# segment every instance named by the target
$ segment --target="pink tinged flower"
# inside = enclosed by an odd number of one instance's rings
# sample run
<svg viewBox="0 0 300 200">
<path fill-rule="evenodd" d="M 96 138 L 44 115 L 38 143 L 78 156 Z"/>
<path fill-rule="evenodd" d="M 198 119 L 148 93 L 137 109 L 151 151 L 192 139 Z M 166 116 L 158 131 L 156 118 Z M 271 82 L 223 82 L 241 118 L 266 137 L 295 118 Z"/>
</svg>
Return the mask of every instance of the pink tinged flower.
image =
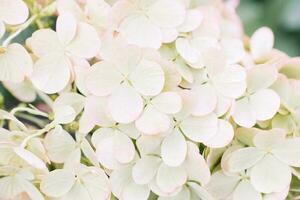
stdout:
<svg viewBox="0 0 300 200">
<path fill-rule="evenodd" d="M 5 27 L 4 23 L 7 24 L 12 25 L 16 25 L 21 24 L 24 22 L 25 22 L 29 15 L 29 12 L 27 7 L 25 3 L 21 0 L 1 0 L 0 3 L 0 38 L 4 35 L 5 31 Z"/>
<path fill-rule="evenodd" d="M 71 76 L 73 72 L 73 67 L 77 59 L 88 59 L 93 57 L 98 53 L 100 42 L 97 33 L 93 27 L 85 23 L 79 22 L 69 13 L 64 13 L 58 17 L 57 24 L 57 33 L 49 29 L 42 29 L 35 32 L 31 38 L 27 40 L 27 44 L 39 58 L 35 64 L 31 79 L 31 80 L 36 87 L 46 93 L 55 93 L 63 90 L 71 80 Z"/>
<path fill-rule="evenodd" d="M 27 77 L 31 75 L 33 69 L 32 68 L 32 60 L 30 56 L 24 47 L 19 44 L 13 43 L 15 44 L 11 44 L 7 46 L 9 47 L 0 47 L 0 81 L 5 81 L 15 83 L 20 83 Z"/>
<path fill-rule="evenodd" d="M 178 0 L 174 1 L 166 0 L 160 0 L 151 2 L 139 1 L 133 2 L 127 1 L 121 1 L 115 4 L 113 9 L 121 8 L 122 17 L 114 17 L 120 20 L 118 30 L 126 39 L 129 44 L 133 44 L 142 47 L 149 47 L 153 48 L 158 49 L 165 40 L 169 42 L 169 37 L 176 39 L 171 35 L 176 35 L 174 28 L 180 25 L 184 22 L 186 12 L 184 4 Z M 140 29 L 136 29 L 137 26 Z"/>
</svg>

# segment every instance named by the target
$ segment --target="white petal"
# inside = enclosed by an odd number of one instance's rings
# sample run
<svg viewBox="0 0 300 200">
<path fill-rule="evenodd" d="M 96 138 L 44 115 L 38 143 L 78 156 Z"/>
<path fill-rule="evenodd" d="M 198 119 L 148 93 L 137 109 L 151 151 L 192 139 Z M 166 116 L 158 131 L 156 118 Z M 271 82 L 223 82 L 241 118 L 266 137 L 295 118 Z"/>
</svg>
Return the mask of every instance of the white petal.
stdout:
<svg viewBox="0 0 300 200">
<path fill-rule="evenodd" d="M 160 112 L 154 108 L 150 105 L 148 106 L 147 106 L 140 117 L 135 121 L 135 125 L 138 130 L 147 135 L 154 135 L 165 132 L 170 128 L 170 124 L 171 124 L 169 116 L 168 116 L 165 114 Z"/>
<path fill-rule="evenodd" d="M 184 185 L 187 179 L 187 174 L 183 166 L 175 167 L 169 167 L 166 165 L 162 163 L 158 169 L 156 180 L 158 186 L 163 192 L 170 193 L 174 192 L 177 189 L 183 185 Z"/>
<path fill-rule="evenodd" d="M 135 153 L 135 149 L 134 145 L 132 141 L 128 136 L 123 133 L 119 131 L 116 131 L 114 137 L 114 145 L 113 149 L 116 160 L 123 164 L 126 163 L 128 163 L 134 159 Z"/>
<path fill-rule="evenodd" d="M 23 181 L 23 185 L 24 189 L 29 197 L 33 200 L 44 200 L 44 198 L 40 191 L 30 182 L 26 181 Z"/>
<path fill-rule="evenodd" d="M 106 96 L 110 94 L 118 88 L 123 79 L 122 75 L 121 74 L 113 64 L 105 61 L 103 61 L 97 63 L 93 65 L 89 73 L 87 74 L 85 83 L 88 90 L 93 94 L 97 96 Z"/>
<path fill-rule="evenodd" d="M 249 128 L 255 125 L 256 123 L 256 117 L 251 107 L 249 100 L 247 98 L 243 98 L 235 102 L 232 116 L 235 122 L 240 126 Z"/>
<path fill-rule="evenodd" d="M 162 39 L 162 35 L 160 29 L 152 23 L 149 19 L 144 16 L 137 15 L 133 15 L 129 17 L 128 17 L 121 23 L 120 28 L 120 32 L 126 39 L 129 44 L 133 44 L 142 47 L 148 47 L 152 48 L 157 49 L 161 46 Z M 138 29 L 135 27 L 139 27 Z"/>
<path fill-rule="evenodd" d="M 182 38 L 178 38 L 176 41 L 176 49 L 180 55 L 181 56 L 188 62 L 191 63 L 196 63 L 198 60 L 200 56 L 198 52 L 190 43 L 191 43 L 188 39 Z"/>
<path fill-rule="evenodd" d="M 2 38 L 6 31 L 5 25 L 0 19 L 0 40 Z"/>
<path fill-rule="evenodd" d="M 71 66 L 70 60 L 66 57 L 63 55 L 59 53 L 51 53 L 53 54 L 48 54 L 42 57 L 36 62 L 34 66 L 34 70 L 31 77 L 30 77 L 35 87 L 41 90 L 46 93 L 50 94 L 58 92 L 63 90 L 67 85 L 70 80 L 71 76 L 70 70 Z"/>
<path fill-rule="evenodd" d="M 238 98 L 242 96 L 246 90 L 246 72 L 244 68 L 238 65 L 234 65 L 232 66 L 227 66 L 222 73 L 214 77 L 214 80 L 215 86 L 218 92 L 226 97 L 234 98 Z"/>
<path fill-rule="evenodd" d="M 250 69 L 247 73 L 247 89 L 250 93 L 258 91 L 260 89 L 264 89 L 269 87 L 277 80 L 278 74 L 277 70 L 274 66 L 266 64 L 262 65 L 258 65 L 251 68 Z"/>
<path fill-rule="evenodd" d="M 214 135 L 212 139 L 205 143 L 206 145 L 212 148 L 219 148 L 224 147 L 229 144 L 232 140 L 234 136 L 234 131 L 232 125 L 227 121 L 220 119 L 218 121 L 218 130 L 216 135 Z"/>
<path fill-rule="evenodd" d="M 209 182 L 210 178 L 210 170 L 203 156 L 200 154 L 198 146 L 191 142 L 187 142 L 188 144 L 188 150 L 186 159 L 184 165 L 186 169 L 188 175 L 188 179 L 191 180 L 196 181 L 202 184 L 202 185 L 206 185 Z"/>
<path fill-rule="evenodd" d="M 62 93 L 56 98 L 54 104 L 53 102 L 53 107 L 59 107 L 64 105 L 68 105 L 72 107 L 75 111 L 76 114 L 79 114 L 82 110 L 84 106 L 85 100 L 85 98 L 81 95 L 77 93 L 71 92 L 64 92 L 66 93 Z"/>
<path fill-rule="evenodd" d="M 221 44 L 225 52 L 227 58 L 227 62 L 231 64 L 239 63 L 243 59 L 245 55 L 245 51 L 243 43 L 240 39 L 232 38 L 224 38 L 221 40 Z"/>
<path fill-rule="evenodd" d="M 70 123 L 75 120 L 76 114 L 75 110 L 70 106 L 66 105 L 62 105 L 64 106 L 55 107 L 54 110 L 54 121 L 58 124 L 66 124 Z"/>
<path fill-rule="evenodd" d="M 131 73 L 129 78 L 133 86 L 137 91 L 143 95 L 156 95 L 161 92 L 163 88 L 165 80 L 164 73 L 161 67 L 158 63 L 148 60 L 143 59 L 140 62 L 133 72 Z"/>
<path fill-rule="evenodd" d="M 176 167 L 182 164 L 186 157 L 187 151 L 187 146 L 186 141 L 184 137 L 180 131 L 176 129 L 172 132 L 168 134 L 166 138 L 163 141 L 161 147 L 161 157 L 165 164 L 171 167 Z"/>
<path fill-rule="evenodd" d="M 70 172 L 66 170 L 62 169 L 57 169 L 53 171 L 43 177 L 41 181 L 40 188 L 42 192 L 48 196 L 53 197 L 60 197 L 70 191 L 73 186 L 75 183 L 75 176 Z"/>
<path fill-rule="evenodd" d="M 161 30 L 162 38 L 162 42 L 165 43 L 170 43 L 174 41 L 175 41 L 178 36 L 178 31 L 174 28 L 162 28 Z"/>
<path fill-rule="evenodd" d="M 3 82 L 4 85 L 6 89 L 7 89 L 17 98 L 21 101 L 26 102 L 31 102 L 35 100 L 37 95 L 36 96 L 36 92 L 33 86 L 29 80 L 25 79 L 24 81 L 19 83 L 9 82 Z"/>
<path fill-rule="evenodd" d="M 46 165 L 45 164 L 41 159 L 31 152 L 23 148 L 19 147 L 15 147 L 14 150 L 15 153 L 29 164 L 34 167 L 38 169 L 42 169 L 43 170 L 47 169 Z"/>
<path fill-rule="evenodd" d="M 217 199 L 225 199 L 232 194 L 238 184 L 240 180 L 240 177 L 238 176 L 229 176 L 225 175 L 221 170 L 216 172 L 212 175 L 211 180 L 207 186 L 209 192 Z"/>
<path fill-rule="evenodd" d="M 114 129 L 110 128 L 100 127 L 102 128 L 98 128 L 92 135 L 91 141 L 94 147 L 97 147 L 100 142 L 104 139 L 109 138 L 114 136 Z"/>
<path fill-rule="evenodd" d="M 213 196 L 205 189 L 198 184 L 194 182 L 188 182 L 188 186 L 191 188 L 192 194 L 193 197 L 190 199 L 199 199 L 199 198 L 203 200 L 214 200 Z"/>
<path fill-rule="evenodd" d="M 268 151 L 271 149 L 272 149 L 282 142 L 284 142 L 286 136 L 286 132 L 284 130 L 280 129 L 274 129 L 263 131 L 265 130 L 253 129 L 249 129 L 250 131 L 252 130 L 255 135 L 252 140 L 254 145 L 258 148 L 264 150 Z"/>
<path fill-rule="evenodd" d="M 21 23 L 25 22 L 28 17 L 29 13 L 29 11 L 26 4 L 21 0 L 5 0 L 1 2 L 0 17 L 1 20 L 8 24 L 13 25 L 21 24 Z"/>
<path fill-rule="evenodd" d="M 109 179 L 112 191 L 112 192 L 116 197 L 121 198 L 121 195 L 125 187 L 131 182 L 132 182 L 131 176 L 131 172 L 132 168 L 130 167 L 124 167 L 113 171 L 111 175 L 110 174 L 110 179 Z"/>
<path fill-rule="evenodd" d="M 26 44 L 31 48 L 33 52 L 37 57 L 41 57 L 46 55 L 47 54 L 55 52 L 63 52 L 63 47 L 58 37 L 56 32 L 50 29 L 42 29 L 35 31 L 32 35 L 32 37 L 27 39 Z"/>
<path fill-rule="evenodd" d="M 129 183 L 131 184 L 126 185 L 123 192 L 122 193 L 122 199 L 125 200 L 147 200 L 149 195 L 150 195 L 150 190 L 147 185 L 139 185 L 133 182 Z"/>
<path fill-rule="evenodd" d="M 191 97 L 194 98 L 195 98 L 195 106 L 192 112 L 193 115 L 198 116 L 202 116 L 206 115 L 210 113 L 216 108 L 217 100 L 217 95 L 215 89 L 209 84 L 205 84 L 203 85 L 202 85 L 193 89 L 192 91 L 195 93 L 195 97 Z"/>
<path fill-rule="evenodd" d="M 177 29 L 181 32 L 189 32 L 195 30 L 201 23 L 203 19 L 203 15 L 202 14 L 199 10 L 195 9 L 190 9 L 192 10 L 188 10 L 186 14 L 185 20 Z"/>
<path fill-rule="evenodd" d="M 119 167 L 120 165 L 115 158 L 114 151 L 114 137 L 109 137 L 104 139 L 99 142 L 96 148 L 96 154 L 99 161 L 105 168 L 111 169 L 115 169 Z"/>
<path fill-rule="evenodd" d="M 116 121 L 122 123 L 128 123 L 132 122 L 138 118 L 141 113 L 143 109 L 143 101 L 140 95 L 134 90 L 129 86 L 123 85 L 109 97 L 108 102 L 108 108 L 112 118 Z"/>
<path fill-rule="evenodd" d="M 212 138 L 217 132 L 218 126 L 218 121 L 216 115 L 212 114 L 209 115 L 201 117 L 192 117 L 192 116 L 185 119 L 181 122 L 180 127 L 185 135 L 190 139 L 196 142 L 205 142 Z"/>
<path fill-rule="evenodd" d="M 1 198 L 8 199 L 9 199 L 23 192 L 23 187 L 22 182 L 23 182 L 20 178 L 13 176 L 8 176 L 0 179 L 0 192 Z"/>
<path fill-rule="evenodd" d="M 169 114 L 173 114 L 177 113 L 181 110 L 182 106 L 182 100 L 179 94 L 178 94 L 174 92 L 163 92 L 154 98 L 151 102 L 154 107 L 160 111 Z"/>
<path fill-rule="evenodd" d="M 56 163 L 61 163 L 65 162 L 75 148 L 75 142 L 71 135 L 64 130 L 61 126 L 56 126 L 56 128 L 48 133 L 45 137 L 44 142 L 45 147 L 50 160 Z"/>
<path fill-rule="evenodd" d="M 86 199 L 90 199 L 90 196 L 86 188 L 78 181 L 79 182 L 76 182 L 72 188 L 67 194 L 62 197 L 62 199 L 67 200 L 77 200 Z"/>
<path fill-rule="evenodd" d="M 56 27 L 56 31 L 60 40 L 61 43 L 65 45 L 67 45 L 74 37 L 76 33 L 77 25 L 76 19 L 74 17 L 71 13 L 66 12 L 61 14 L 60 14 L 58 18 L 57 17 Z"/>
<path fill-rule="evenodd" d="M 159 196 L 158 200 L 177 200 L 190 199 L 190 191 L 187 187 L 183 187 L 181 191 L 177 194 L 174 196 L 169 196 L 163 197 L 165 196 Z"/>
<path fill-rule="evenodd" d="M 274 37 L 273 33 L 271 29 L 267 27 L 263 27 L 255 31 L 251 38 L 250 43 L 250 45 L 251 53 L 254 58 L 255 59 L 259 59 L 264 57 L 268 53 L 271 51 L 274 45 Z"/>
<path fill-rule="evenodd" d="M 260 90 L 252 95 L 251 94 L 250 100 L 251 104 L 251 108 L 255 114 L 256 119 L 262 121 L 270 119 L 274 116 L 279 109 L 280 105 L 280 99 L 278 95 L 273 90 L 267 89 L 262 89 L 264 90 Z"/>
<path fill-rule="evenodd" d="M 159 0 L 161 1 L 157 1 L 152 5 L 150 6 L 148 11 L 147 14 L 151 21 L 152 21 L 157 25 L 161 27 L 169 28 L 178 26 L 184 22 L 185 14 L 185 7 L 183 3 L 177 0 Z"/>
<path fill-rule="evenodd" d="M 160 152 L 160 148 L 162 140 L 160 137 L 150 136 L 144 136 L 142 135 L 136 142 L 137 148 L 139 151 L 141 155 L 141 156 L 149 154 L 159 154 Z"/>
<path fill-rule="evenodd" d="M 250 173 L 250 179 L 251 183 L 257 191 L 259 191 L 264 193 L 279 192 L 283 190 L 290 184 L 291 180 L 291 170 L 289 166 L 276 159 L 275 157 L 271 155 L 267 155 L 259 162 L 253 167 Z"/>
<path fill-rule="evenodd" d="M 83 139 L 80 146 L 82 151 L 85 156 L 94 166 L 99 167 L 99 163 L 97 157 L 97 156 L 94 150 L 91 146 L 87 139 L 83 138 Z"/>
<path fill-rule="evenodd" d="M 15 43 L 10 45 L 6 48 L 4 53 L 1 53 L 0 62 L 0 80 L 3 81 L 11 81 L 16 83 L 21 82 L 24 80 L 25 76 L 29 76 L 32 72 L 32 60 L 30 56 L 24 47 L 19 44 Z"/>
<path fill-rule="evenodd" d="M 71 41 L 67 47 L 67 50 L 71 52 L 74 55 L 83 58 L 91 58 L 95 56 L 99 53 L 100 45 L 100 39 L 99 39 L 97 31 L 91 25 L 84 23 L 79 23 L 78 25 L 77 32 L 75 38 Z"/>
<path fill-rule="evenodd" d="M 144 156 L 139 160 L 137 161 L 132 170 L 132 176 L 135 183 L 142 185 L 147 184 L 151 181 L 156 174 L 158 168 L 161 162 L 161 161 L 158 157 L 152 156 Z"/>
<path fill-rule="evenodd" d="M 291 139 L 286 139 L 286 140 L 281 142 L 280 144 L 276 145 L 272 151 L 275 157 L 287 164 L 294 167 L 300 167 L 300 160 L 299 156 L 300 148 L 300 142 L 299 138 L 295 138 Z"/>
<path fill-rule="evenodd" d="M 248 200 L 262 200 L 262 195 L 257 191 L 256 191 L 248 180 L 242 180 L 238 185 L 235 190 L 233 194 L 233 200 L 241 200 L 239 199 Z"/>
<path fill-rule="evenodd" d="M 227 168 L 225 169 L 231 172 L 239 172 L 245 169 L 247 169 L 253 166 L 263 158 L 265 154 L 265 152 L 261 151 L 254 147 L 249 147 L 245 148 L 239 149 L 235 151 L 228 155 L 229 157 L 226 161 L 225 167 Z"/>
</svg>

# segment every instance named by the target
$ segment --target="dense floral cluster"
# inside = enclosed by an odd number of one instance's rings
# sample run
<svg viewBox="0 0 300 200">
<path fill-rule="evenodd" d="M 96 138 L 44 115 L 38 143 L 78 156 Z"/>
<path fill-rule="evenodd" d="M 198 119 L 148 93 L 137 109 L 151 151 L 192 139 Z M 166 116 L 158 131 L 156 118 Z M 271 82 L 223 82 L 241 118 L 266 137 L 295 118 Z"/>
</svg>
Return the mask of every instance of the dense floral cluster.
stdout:
<svg viewBox="0 0 300 200">
<path fill-rule="evenodd" d="M 250 38 L 246 36 L 235 10 L 238 1 L 204 0 L 76 0 L 36 1 L 41 7 L 37 13 L 30 12 L 23 0 L 0 0 L 0 37 L 3 36 L 0 48 L 0 80 L 6 89 L 23 103 L 10 110 L 0 110 L 0 199 L 65 200 L 145 200 L 149 199 L 170 200 L 285 200 L 292 192 L 300 190 L 291 186 L 292 179 L 300 178 L 300 105 L 300 60 L 289 56 L 273 48 L 275 36 L 268 27 L 259 28 Z M 26 41 L 24 45 L 12 42 L 15 37 L 36 20 L 42 12 L 57 17 L 55 28 L 39 28 Z M 5 27 L 15 27 L 15 32 L 5 34 Z"/>
</svg>

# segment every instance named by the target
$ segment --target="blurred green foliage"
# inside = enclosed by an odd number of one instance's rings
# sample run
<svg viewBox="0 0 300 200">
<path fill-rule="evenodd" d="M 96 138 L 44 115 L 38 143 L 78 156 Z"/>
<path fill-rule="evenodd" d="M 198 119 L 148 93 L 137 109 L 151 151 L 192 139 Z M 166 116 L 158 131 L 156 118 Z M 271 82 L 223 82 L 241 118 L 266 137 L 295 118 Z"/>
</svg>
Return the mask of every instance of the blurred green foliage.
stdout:
<svg viewBox="0 0 300 200">
<path fill-rule="evenodd" d="M 275 47 L 285 52 L 291 56 L 300 56 L 300 0 L 240 0 L 240 4 L 238 8 L 238 13 L 241 17 L 243 22 L 246 33 L 250 35 L 258 28 L 262 26 L 268 26 L 274 31 L 275 35 Z"/>
</svg>

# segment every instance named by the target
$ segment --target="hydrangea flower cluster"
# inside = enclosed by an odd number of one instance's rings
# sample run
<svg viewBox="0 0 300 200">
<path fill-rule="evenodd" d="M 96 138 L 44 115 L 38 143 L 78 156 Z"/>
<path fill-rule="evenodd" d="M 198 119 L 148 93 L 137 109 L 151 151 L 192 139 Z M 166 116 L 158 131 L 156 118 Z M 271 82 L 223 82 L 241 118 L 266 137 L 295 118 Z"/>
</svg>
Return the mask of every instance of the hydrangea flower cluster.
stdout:
<svg viewBox="0 0 300 200">
<path fill-rule="evenodd" d="M 274 35 L 268 27 L 259 28 L 251 37 L 246 36 L 235 10 L 238 4 L 238 0 L 80 0 L 34 1 L 35 10 L 21 0 L 0 0 L 0 39 L 3 35 L 0 50 L 0 80 L 4 87 L 22 103 L 11 109 L 0 110 L 0 199 L 63 200 L 106 200 L 110 199 L 133 200 L 280 200 L 296 198 L 300 188 L 294 185 L 300 176 L 300 59 L 291 57 L 274 48 Z M 40 27 L 22 44 L 14 43 L 14 39 L 43 15 L 57 17 L 55 27 Z"/>
</svg>

